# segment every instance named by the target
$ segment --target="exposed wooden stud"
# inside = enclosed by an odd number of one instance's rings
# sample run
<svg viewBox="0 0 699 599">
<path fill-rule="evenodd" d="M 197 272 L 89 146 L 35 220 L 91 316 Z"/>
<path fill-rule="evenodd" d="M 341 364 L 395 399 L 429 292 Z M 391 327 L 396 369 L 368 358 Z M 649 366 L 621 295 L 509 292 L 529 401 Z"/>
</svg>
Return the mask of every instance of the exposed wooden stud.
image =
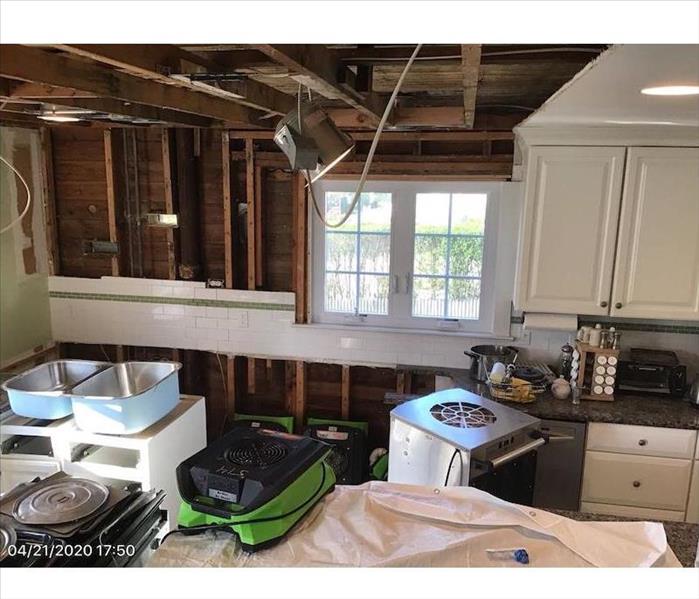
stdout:
<svg viewBox="0 0 699 599">
<path fill-rule="evenodd" d="M 254 395 L 256 392 L 256 359 L 248 356 L 247 360 L 247 393 L 250 395 Z"/>
<path fill-rule="evenodd" d="M 226 404 L 225 408 L 227 417 L 233 417 L 236 411 L 236 387 L 235 364 L 235 356 L 227 356 L 226 361 Z"/>
<path fill-rule="evenodd" d="M 245 141 L 245 157 L 246 177 L 245 175 L 247 211 L 246 217 L 247 229 L 247 288 L 253 291 L 256 287 L 256 257 L 255 255 L 256 245 L 255 232 L 256 234 L 255 217 L 256 213 L 255 202 L 256 197 L 255 188 L 255 176 L 254 155 L 253 140 L 249 139 Z"/>
<path fill-rule="evenodd" d="M 232 220 L 232 206 L 230 164 L 230 154 L 229 137 L 228 132 L 224 131 L 221 136 L 221 142 L 222 146 L 221 150 L 222 168 L 223 190 L 224 246 L 224 270 L 225 284 L 226 288 L 233 288 L 233 257 Z"/>
<path fill-rule="evenodd" d="M 4 45 L 0 58 L 0 75 L 19 80 L 81 90 L 99 96 L 198 114 L 227 122 L 258 126 L 261 113 L 228 99 L 196 92 L 156 81 L 139 78 L 93 63 L 48 52 L 39 48 L 15 45 Z"/>
<path fill-rule="evenodd" d="M 481 45 L 461 45 L 461 51 L 462 61 L 461 61 L 463 81 L 464 123 L 467 128 L 472 128 L 474 123 L 476 106 L 476 99 L 481 57 Z"/>
<path fill-rule="evenodd" d="M 172 175 L 172 164 L 170 150 L 170 135 L 167 128 L 163 128 L 161 134 L 161 138 L 163 169 L 163 175 L 165 203 L 165 212 L 171 214 L 175 213 L 173 196 Z M 172 280 L 177 279 L 177 269 L 175 251 L 175 242 L 174 229 L 167 227 L 166 232 L 167 258 L 168 264 L 168 278 Z"/>
<path fill-rule="evenodd" d="M 308 239 L 307 228 L 307 198 L 304 177 L 298 173 L 292 178 L 293 193 L 294 237 L 293 243 L 294 251 L 294 267 L 293 277 L 296 300 L 296 323 L 307 323 L 307 243 Z"/>
<path fill-rule="evenodd" d="M 281 45 L 255 45 L 254 48 L 262 52 L 275 61 L 287 67 L 292 72 L 296 74 L 291 77 L 299 82 L 317 90 L 321 90 L 326 95 L 340 99 L 354 108 L 364 117 L 368 124 L 374 126 L 378 124 L 384 109 L 386 100 L 373 93 L 363 95 L 355 91 L 350 91 L 339 81 L 338 74 L 341 66 L 337 55 L 334 51 L 318 45 L 312 46 L 301 44 L 283 44 Z"/>
<path fill-rule="evenodd" d="M 113 156 L 112 133 L 111 129 L 106 129 L 103 133 L 105 162 L 107 193 L 107 210 L 109 234 L 109 241 L 118 243 L 118 232 L 116 210 L 115 177 Z M 119 276 L 119 257 L 115 255 L 111 257 L 111 266 L 112 276 Z"/>
<path fill-rule="evenodd" d="M 125 346 L 121 345 L 116 345 L 115 348 L 116 361 L 118 362 L 122 362 L 126 361 L 126 350 Z"/>
<path fill-rule="evenodd" d="M 60 263 L 58 241 L 58 233 L 56 219 L 55 203 L 53 161 L 53 153 L 51 133 L 50 129 L 43 127 L 40 131 L 40 137 L 42 160 L 42 183 L 44 216 L 46 227 L 46 234 L 48 253 L 48 267 L 49 275 L 55 275 L 59 274 L 59 265 Z"/>
<path fill-rule="evenodd" d="M 412 387 L 412 376 L 410 372 L 397 372 L 396 381 L 396 392 L 399 394 L 410 394 Z"/>
<path fill-rule="evenodd" d="M 255 182 L 254 186 L 255 194 L 255 213 L 254 217 L 255 223 L 255 284 L 257 288 L 262 288 L 264 284 L 263 273 L 263 237 L 262 214 L 262 168 L 255 165 Z"/>
<path fill-rule="evenodd" d="M 290 360 L 286 360 L 284 364 L 285 398 L 284 403 L 286 415 L 294 415 L 294 410 L 296 390 L 296 363 Z"/>
<path fill-rule="evenodd" d="M 342 419 L 349 420 L 350 410 L 350 367 L 347 365 L 343 365 L 342 368 L 341 393 L 341 413 Z"/>
<path fill-rule="evenodd" d="M 293 416 L 295 420 L 296 429 L 298 432 L 302 431 L 305 414 L 307 394 L 306 382 L 307 376 L 307 367 L 305 362 L 301 361 L 296 361 L 295 374 L 295 392 Z"/>
</svg>

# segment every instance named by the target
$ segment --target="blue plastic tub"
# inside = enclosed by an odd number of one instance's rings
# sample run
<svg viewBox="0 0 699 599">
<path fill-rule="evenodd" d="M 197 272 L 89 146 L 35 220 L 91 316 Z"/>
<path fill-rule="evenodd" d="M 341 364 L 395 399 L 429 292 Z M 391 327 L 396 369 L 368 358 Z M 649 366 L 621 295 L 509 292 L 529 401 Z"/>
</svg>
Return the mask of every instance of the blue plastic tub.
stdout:
<svg viewBox="0 0 699 599">
<path fill-rule="evenodd" d="M 147 428 L 168 414 L 179 402 L 179 387 L 178 374 L 181 364 L 174 362 L 124 362 L 112 366 L 81 384 L 74 387 L 71 395 L 73 412 L 76 424 L 81 429 L 89 432 L 105 434 L 134 434 Z"/>
<path fill-rule="evenodd" d="M 45 420 L 53 420 L 63 418 L 72 413 L 72 403 L 69 393 L 73 387 L 109 367 L 112 363 L 83 360 L 56 360 L 39 365 L 4 382 L 1 387 L 7 392 L 11 409 L 15 414 L 26 417 Z"/>
</svg>

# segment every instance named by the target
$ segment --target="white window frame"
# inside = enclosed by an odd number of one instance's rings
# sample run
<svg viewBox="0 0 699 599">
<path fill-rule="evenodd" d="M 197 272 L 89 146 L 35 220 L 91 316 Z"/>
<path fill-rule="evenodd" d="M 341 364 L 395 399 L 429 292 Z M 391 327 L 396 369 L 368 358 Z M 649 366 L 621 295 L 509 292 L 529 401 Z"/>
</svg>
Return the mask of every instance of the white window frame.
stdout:
<svg viewBox="0 0 699 599">
<path fill-rule="evenodd" d="M 495 333 L 496 301 L 496 261 L 499 212 L 502 184 L 497 182 L 453 181 L 402 181 L 379 180 L 366 182 L 364 192 L 388 192 L 392 194 L 392 209 L 388 315 L 356 315 L 328 312 L 324 308 L 325 258 L 325 227 L 314 211 L 310 208 L 311 228 L 311 310 L 312 322 L 326 324 L 382 327 L 396 329 L 491 334 Z M 419 193 L 444 193 L 487 194 L 479 316 L 478 320 L 457 320 L 412 316 L 412 285 L 414 254 L 416 195 Z M 356 190 L 357 180 L 325 179 L 314 184 L 314 192 L 320 207 L 324 208 L 325 193 L 329 191 L 352 192 Z"/>
</svg>

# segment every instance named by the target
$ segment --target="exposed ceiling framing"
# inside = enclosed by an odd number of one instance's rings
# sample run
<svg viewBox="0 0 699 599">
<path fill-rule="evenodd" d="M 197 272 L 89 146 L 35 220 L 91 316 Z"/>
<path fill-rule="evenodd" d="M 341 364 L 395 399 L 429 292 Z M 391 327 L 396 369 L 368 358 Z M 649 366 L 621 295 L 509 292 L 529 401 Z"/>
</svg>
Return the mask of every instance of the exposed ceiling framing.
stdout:
<svg viewBox="0 0 699 599">
<path fill-rule="evenodd" d="M 141 126 L 169 124 L 174 126 L 272 130 L 279 117 L 295 107 L 299 86 L 310 89 L 313 100 L 322 104 L 342 129 L 373 131 L 381 117 L 389 95 L 415 45 L 405 44 L 381 45 L 126 45 L 61 45 L 45 46 L 4 45 L 0 50 L 0 102 L 3 121 L 30 121 L 46 110 L 80 110 L 85 122 Z M 511 130 L 512 125 L 532 112 L 603 50 L 606 46 L 458 45 L 425 44 L 409 72 L 391 114 L 387 130 Z"/>
</svg>

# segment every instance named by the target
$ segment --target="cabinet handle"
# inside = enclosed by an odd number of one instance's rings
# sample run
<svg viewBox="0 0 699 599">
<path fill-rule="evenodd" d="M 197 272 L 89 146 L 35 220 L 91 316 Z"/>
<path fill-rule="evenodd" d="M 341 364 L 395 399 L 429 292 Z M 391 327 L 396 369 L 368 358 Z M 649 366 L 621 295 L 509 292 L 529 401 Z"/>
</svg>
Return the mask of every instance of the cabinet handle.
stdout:
<svg viewBox="0 0 699 599">
<path fill-rule="evenodd" d="M 639 481 L 633 481 L 633 487 L 638 488 L 641 486 L 641 482 Z"/>
<path fill-rule="evenodd" d="M 639 446 L 643 446 L 647 445 L 647 440 L 645 439 L 640 439 L 638 442 Z"/>
<path fill-rule="evenodd" d="M 602 308 L 606 308 L 608 306 L 608 302 L 606 301 L 602 301 L 601 300 L 600 305 Z"/>
<path fill-rule="evenodd" d="M 617 302 L 615 305 L 616 310 L 617 309 L 621 309 L 622 308 L 622 304 L 621 302 Z"/>
</svg>

